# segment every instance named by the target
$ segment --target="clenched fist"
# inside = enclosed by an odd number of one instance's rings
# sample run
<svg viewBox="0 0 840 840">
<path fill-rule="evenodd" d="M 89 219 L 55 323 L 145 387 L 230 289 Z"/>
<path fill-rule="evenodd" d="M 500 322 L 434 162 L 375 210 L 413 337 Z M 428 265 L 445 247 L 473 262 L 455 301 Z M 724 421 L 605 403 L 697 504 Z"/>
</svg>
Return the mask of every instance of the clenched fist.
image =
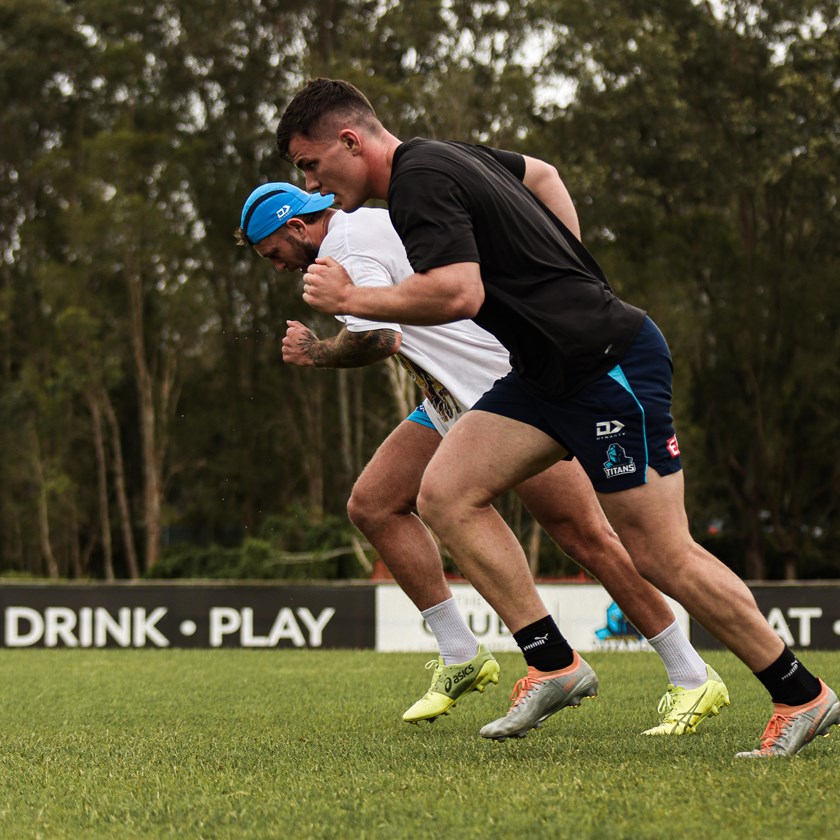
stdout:
<svg viewBox="0 0 840 840">
<path fill-rule="evenodd" d="M 313 354 L 313 349 L 319 340 L 311 330 L 299 321 L 287 320 L 287 330 L 282 342 L 282 360 L 288 364 L 300 366 L 315 366 Z"/>
<path fill-rule="evenodd" d="M 303 301 L 315 309 L 328 314 L 348 314 L 349 297 L 354 287 L 350 277 L 344 268 L 332 257 L 318 257 L 315 262 L 309 266 L 303 277 Z"/>
</svg>

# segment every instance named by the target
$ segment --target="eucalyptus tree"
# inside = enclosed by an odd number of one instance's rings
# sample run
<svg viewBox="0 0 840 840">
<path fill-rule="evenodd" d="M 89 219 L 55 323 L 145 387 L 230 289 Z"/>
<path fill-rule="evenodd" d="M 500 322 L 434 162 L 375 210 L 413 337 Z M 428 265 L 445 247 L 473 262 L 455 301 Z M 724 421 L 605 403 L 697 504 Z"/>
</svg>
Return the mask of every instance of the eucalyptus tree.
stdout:
<svg viewBox="0 0 840 840">
<path fill-rule="evenodd" d="M 56 349 L 51 339 L 49 294 L 40 267 L 62 248 L 53 220 L 61 210 L 61 198 L 38 166 L 39 160 L 61 143 L 63 134 L 74 127 L 77 113 L 68 91 L 77 68 L 84 72 L 85 44 L 60 4 L 44 0 L 31 3 L 7 2 L 0 9 L 0 100 L 3 104 L 3 128 L 0 146 L 0 386 L 0 487 L 0 551 L 5 566 L 57 576 L 63 570 L 60 554 L 54 547 L 58 523 L 51 523 L 52 510 L 73 500 L 64 457 L 68 447 L 60 425 L 69 415 L 62 393 L 44 386 L 52 381 Z"/>
<path fill-rule="evenodd" d="M 3 553 L 36 570 L 44 558 L 51 573 L 136 575 L 154 566 L 169 523 L 209 536 L 258 528 L 262 518 L 303 498 L 310 518 L 342 510 L 355 473 L 409 404 L 406 379 L 392 366 L 356 371 L 296 372 L 280 364 L 279 343 L 287 318 L 305 319 L 322 332 L 336 327 L 303 307 L 294 277 L 274 277 L 231 241 L 241 203 L 255 183 L 267 179 L 296 179 L 293 170 L 273 154 L 273 130 L 280 107 L 308 76 L 324 73 L 350 78 L 366 89 L 384 117 L 402 133 L 502 141 L 522 135 L 531 104 L 528 80 L 515 55 L 523 45 L 526 3 L 302 1 L 244 4 L 203 0 L 162 0 L 153 4 L 37 0 L 4 4 L 0 81 L 9 128 L 0 163 L 8 175 L 0 195 L 0 233 L 4 247 L 2 312 L 4 443 L 17 457 L 4 460 Z M 52 550 L 57 533 L 66 549 Z"/>
<path fill-rule="evenodd" d="M 837 536 L 829 537 L 837 507 L 838 467 L 826 454 L 838 432 L 838 386 L 829 369 L 837 355 L 838 296 L 826 293 L 840 268 L 836 230 L 840 157 L 837 5 L 797 1 L 705 3 L 675 0 L 650 3 L 601 1 L 588 4 L 543 3 L 532 8 L 552 37 L 546 77 L 571 80 L 574 99 L 546 109 L 542 142 L 568 176 L 580 201 L 585 233 L 626 296 L 648 307 L 670 337 L 676 360 L 676 402 L 686 464 L 698 492 L 692 501 L 710 517 L 717 515 L 742 542 L 746 575 L 759 578 L 768 575 L 767 552 L 782 558 L 784 577 L 795 577 L 804 553 L 825 565 Z"/>
</svg>

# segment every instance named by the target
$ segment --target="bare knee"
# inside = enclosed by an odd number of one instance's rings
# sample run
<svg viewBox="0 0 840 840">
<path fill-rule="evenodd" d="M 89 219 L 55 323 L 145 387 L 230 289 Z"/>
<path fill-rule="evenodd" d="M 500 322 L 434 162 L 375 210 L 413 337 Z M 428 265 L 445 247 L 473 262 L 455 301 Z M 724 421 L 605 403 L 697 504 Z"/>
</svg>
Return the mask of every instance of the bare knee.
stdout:
<svg viewBox="0 0 840 840">
<path fill-rule="evenodd" d="M 419 490 L 417 501 L 418 513 L 425 523 L 444 540 L 448 530 L 453 527 L 465 514 L 462 494 L 449 487 L 446 481 L 428 473 L 424 477 Z"/>
<path fill-rule="evenodd" d="M 485 491 L 479 488 L 462 486 L 451 480 L 451 476 L 426 473 L 422 481 L 417 500 L 418 513 L 425 523 L 446 543 L 448 534 L 459 529 L 477 515 L 492 508 L 492 497 Z"/>
<path fill-rule="evenodd" d="M 347 513 L 350 520 L 362 533 L 366 535 L 386 526 L 395 517 L 410 515 L 414 511 L 416 502 L 414 498 L 408 498 L 389 487 L 387 492 L 383 492 L 383 487 L 363 481 L 362 477 L 354 486 L 347 504 Z"/>
<path fill-rule="evenodd" d="M 633 563 L 614 531 L 608 526 L 594 524 L 589 529 L 582 524 L 564 523 L 564 527 L 549 533 L 566 554 L 583 566 L 599 579 L 604 571 L 609 568 L 616 570 L 621 569 L 627 570 L 633 568 Z"/>
<path fill-rule="evenodd" d="M 443 502 L 443 494 L 438 484 L 425 478 L 421 484 L 417 499 L 417 511 L 423 521 L 437 533 L 443 525 L 443 516 L 445 512 L 445 506 Z"/>
<path fill-rule="evenodd" d="M 362 533 L 366 533 L 370 529 L 370 524 L 375 515 L 375 509 L 371 506 L 370 501 L 367 497 L 356 493 L 355 488 L 349 499 L 346 506 L 348 517 L 353 525 L 357 527 Z"/>
</svg>

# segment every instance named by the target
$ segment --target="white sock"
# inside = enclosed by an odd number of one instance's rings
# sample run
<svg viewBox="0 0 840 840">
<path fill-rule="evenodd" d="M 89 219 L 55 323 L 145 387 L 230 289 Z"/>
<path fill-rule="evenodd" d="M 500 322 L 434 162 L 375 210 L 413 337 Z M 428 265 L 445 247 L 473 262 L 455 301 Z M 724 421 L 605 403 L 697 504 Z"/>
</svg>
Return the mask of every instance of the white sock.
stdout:
<svg viewBox="0 0 840 840">
<path fill-rule="evenodd" d="M 695 649 L 694 649 L 676 619 L 670 626 L 652 638 L 648 639 L 649 643 L 661 658 L 665 666 L 671 684 L 688 689 L 694 689 L 704 684 L 708 679 L 706 665 Z"/>
<path fill-rule="evenodd" d="M 474 657 L 478 650 L 478 641 L 467 625 L 456 604 L 454 597 L 422 611 L 421 614 L 436 637 L 444 664 L 447 665 L 466 662 Z"/>
</svg>

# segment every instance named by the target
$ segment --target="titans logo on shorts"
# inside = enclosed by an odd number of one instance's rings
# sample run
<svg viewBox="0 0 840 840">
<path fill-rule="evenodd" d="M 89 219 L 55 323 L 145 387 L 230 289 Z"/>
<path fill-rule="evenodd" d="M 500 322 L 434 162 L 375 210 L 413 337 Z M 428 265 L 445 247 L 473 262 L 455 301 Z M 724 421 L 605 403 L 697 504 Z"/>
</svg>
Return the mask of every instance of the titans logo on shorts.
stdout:
<svg viewBox="0 0 840 840">
<path fill-rule="evenodd" d="M 533 396 L 524 389 L 518 376 L 513 372 L 498 382 L 472 408 L 494 413 L 532 425 L 557 441 L 580 461 L 597 491 L 608 493 L 627 489 L 646 483 L 648 467 L 663 476 L 681 470 L 680 454 L 671 414 L 671 390 L 672 368 L 670 353 L 664 338 L 652 320 L 647 318 L 630 348 L 619 364 L 607 374 L 567 398 L 554 400 Z"/>
</svg>

